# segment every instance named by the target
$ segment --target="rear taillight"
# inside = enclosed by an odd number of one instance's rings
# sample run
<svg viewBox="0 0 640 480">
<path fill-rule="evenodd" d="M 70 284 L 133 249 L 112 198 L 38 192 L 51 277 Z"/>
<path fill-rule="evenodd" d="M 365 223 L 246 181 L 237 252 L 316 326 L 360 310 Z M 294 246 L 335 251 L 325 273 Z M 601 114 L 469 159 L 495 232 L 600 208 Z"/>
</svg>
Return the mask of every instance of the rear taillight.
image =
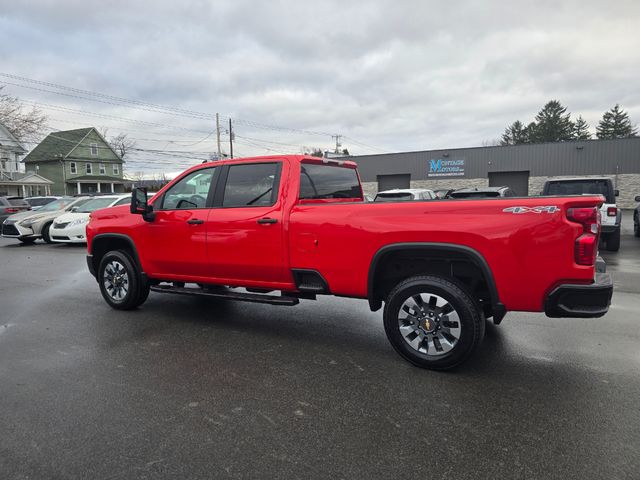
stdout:
<svg viewBox="0 0 640 480">
<path fill-rule="evenodd" d="M 569 208 L 567 211 L 567 217 L 570 221 L 578 223 L 583 226 L 583 232 L 576 238 L 574 250 L 575 262 L 580 265 L 594 265 L 596 257 L 600 230 L 600 213 L 596 207 L 580 207 L 578 208 Z"/>
<path fill-rule="evenodd" d="M 15 208 L 6 208 L 5 211 L 7 213 L 16 213 L 20 211 L 19 209 Z"/>
<path fill-rule="evenodd" d="M 612 217 L 618 216 L 617 215 L 617 208 L 615 207 L 608 207 L 607 210 L 607 216 Z"/>
</svg>

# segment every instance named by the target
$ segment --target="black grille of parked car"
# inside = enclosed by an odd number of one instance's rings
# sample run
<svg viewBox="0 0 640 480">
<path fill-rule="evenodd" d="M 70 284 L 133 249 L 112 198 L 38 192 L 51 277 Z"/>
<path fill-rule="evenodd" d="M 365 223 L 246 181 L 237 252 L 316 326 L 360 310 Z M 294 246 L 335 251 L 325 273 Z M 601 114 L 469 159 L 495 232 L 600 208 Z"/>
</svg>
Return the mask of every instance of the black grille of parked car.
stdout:
<svg viewBox="0 0 640 480">
<path fill-rule="evenodd" d="M 67 236 L 52 236 L 51 238 L 54 240 L 69 240 L 71 239 Z"/>
<path fill-rule="evenodd" d="M 56 228 L 61 229 L 66 227 L 70 222 L 65 222 L 63 223 L 55 223 L 54 226 Z"/>
<path fill-rule="evenodd" d="M 16 227 L 12 224 L 8 224 L 4 223 L 2 225 L 2 235 L 12 235 L 19 236 L 20 234 Z"/>
</svg>

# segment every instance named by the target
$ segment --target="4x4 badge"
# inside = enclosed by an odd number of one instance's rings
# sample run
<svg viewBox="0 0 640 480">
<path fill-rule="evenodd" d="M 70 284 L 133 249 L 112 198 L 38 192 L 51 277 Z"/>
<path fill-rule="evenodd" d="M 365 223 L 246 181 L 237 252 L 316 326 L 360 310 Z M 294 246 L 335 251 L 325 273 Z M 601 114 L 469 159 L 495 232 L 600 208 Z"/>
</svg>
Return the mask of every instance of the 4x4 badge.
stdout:
<svg viewBox="0 0 640 480">
<path fill-rule="evenodd" d="M 555 213 L 561 210 L 556 206 L 538 206 L 532 207 L 518 206 L 510 207 L 503 209 L 503 212 L 508 213 L 520 214 L 529 213 Z"/>
</svg>

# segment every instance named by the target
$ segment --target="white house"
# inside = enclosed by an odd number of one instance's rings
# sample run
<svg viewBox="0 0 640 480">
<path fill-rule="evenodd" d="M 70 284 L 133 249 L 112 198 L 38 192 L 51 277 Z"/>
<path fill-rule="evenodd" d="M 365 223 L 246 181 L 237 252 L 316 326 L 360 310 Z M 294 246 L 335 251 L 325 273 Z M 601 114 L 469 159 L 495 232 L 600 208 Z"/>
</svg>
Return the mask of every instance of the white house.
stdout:
<svg viewBox="0 0 640 480">
<path fill-rule="evenodd" d="M 0 122 L 0 196 L 21 196 L 26 197 L 31 196 L 50 195 L 51 189 L 53 182 L 35 173 L 31 172 L 24 173 L 20 171 L 20 157 L 26 153 L 26 150 L 9 130 Z"/>
</svg>

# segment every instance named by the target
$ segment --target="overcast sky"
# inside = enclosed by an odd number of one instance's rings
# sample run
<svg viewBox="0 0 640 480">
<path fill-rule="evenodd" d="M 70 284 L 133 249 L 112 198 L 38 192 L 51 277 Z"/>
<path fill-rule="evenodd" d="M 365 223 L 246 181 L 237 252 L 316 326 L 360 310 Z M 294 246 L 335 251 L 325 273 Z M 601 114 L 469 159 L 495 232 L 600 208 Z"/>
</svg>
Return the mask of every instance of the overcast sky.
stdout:
<svg viewBox="0 0 640 480">
<path fill-rule="evenodd" d="M 136 101 L 233 118 L 237 135 L 236 154 L 244 155 L 299 152 L 302 146 L 331 148 L 331 134 L 344 134 L 343 145 L 355 154 L 476 146 L 499 138 L 506 125 L 518 119 L 528 123 L 547 100 L 559 99 L 575 117 L 581 113 L 593 130 L 602 113 L 618 102 L 630 113 L 632 121 L 640 123 L 640 2 L 634 1 L 414 1 L 247 1 L 241 0 L 191 1 L 30 1 L 0 0 L 0 72 L 17 76 Z M 164 113 L 109 100 L 51 86 L 0 76 L 5 92 L 44 105 L 52 128 L 108 127 L 110 134 L 125 132 L 138 140 L 138 148 L 207 153 L 215 150 L 214 119 Z M 169 170 L 191 164 L 206 153 L 191 153 L 176 158 L 139 151 L 129 160 L 129 169 Z M 224 148 L 228 152 L 228 136 L 223 136 Z"/>
</svg>

